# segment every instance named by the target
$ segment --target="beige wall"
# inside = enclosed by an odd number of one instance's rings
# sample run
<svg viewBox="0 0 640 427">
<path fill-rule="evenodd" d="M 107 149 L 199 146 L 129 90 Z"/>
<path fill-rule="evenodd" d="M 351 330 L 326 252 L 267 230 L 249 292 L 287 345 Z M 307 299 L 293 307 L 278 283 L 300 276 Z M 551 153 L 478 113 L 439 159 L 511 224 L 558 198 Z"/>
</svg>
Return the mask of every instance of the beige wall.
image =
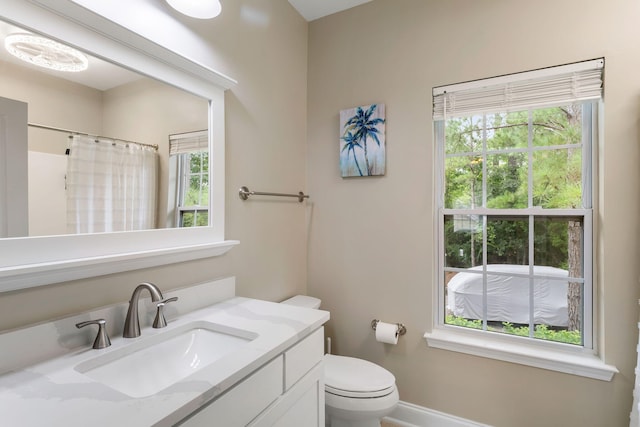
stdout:
<svg viewBox="0 0 640 427">
<path fill-rule="evenodd" d="M 243 203 L 237 196 L 238 187 L 245 185 L 254 190 L 284 192 L 306 190 L 305 160 L 306 120 L 307 24 L 285 0 L 244 0 L 240 2 L 226 2 L 224 13 L 214 20 L 198 22 L 193 19 L 175 16 L 209 47 L 214 67 L 238 80 L 239 84 L 226 93 L 226 238 L 240 240 L 241 244 L 222 257 L 190 262 L 13 292 L 0 295 L 0 330 L 5 330 L 104 305 L 128 300 L 135 285 L 141 281 L 154 281 L 163 291 L 215 278 L 236 275 L 239 295 L 277 300 L 306 290 L 305 206 L 296 202 L 257 198 Z M 247 8 L 254 13 L 247 18 Z"/>
<path fill-rule="evenodd" d="M 637 165 L 640 153 L 640 47 L 640 4 L 634 0 L 590 1 L 426 0 L 379 0 L 309 24 L 308 125 L 308 178 L 313 207 L 309 236 L 308 293 L 321 298 L 332 316 L 328 329 L 338 353 L 371 359 L 395 373 L 402 400 L 493 425 L 507 427 L 570 426 L 628 426 L 636 354 L 639 286 L 638 216 L 640 209 L 640 170 Z M 597 256 L 601 349 L 607 362 L 621 370 L 610 383 L 426 347 L 423 335 L 432 326 L 436 237 L 434 233 L 434 186 L 431 87 L 600 57 L 606 56 L 604 138 L 600 145 Z M 341 179 L 338 166 L 339 110 L 377 102 L 386 103 L 387 175 L 381 178 Z M 394 348 L 375 342 L 369 323 L 375 318 L 406 324 L 408 332 Z"/>
<path fill-rule="evenodd" d="M 32 123 L 96 134 L 102 134 L 102 92 L 91 88 L 33 70 L 6 62 L 0 60 L 0 96 L 26 102 L 28 106 L 28 121 Z M 29 150 L 45 152 L 55 154 L 63 154 L 67 144 L 67 134 L 33 128 L 29 128 Z"/>
</svg>

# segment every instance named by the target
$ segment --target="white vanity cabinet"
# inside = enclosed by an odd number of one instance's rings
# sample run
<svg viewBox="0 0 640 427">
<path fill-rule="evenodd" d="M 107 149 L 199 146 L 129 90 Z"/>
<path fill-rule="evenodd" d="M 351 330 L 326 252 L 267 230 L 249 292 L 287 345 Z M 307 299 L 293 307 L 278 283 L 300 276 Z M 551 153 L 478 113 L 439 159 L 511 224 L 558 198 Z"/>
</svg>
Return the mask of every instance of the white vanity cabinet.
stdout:
<svg viewBox="0 0 640 427">
<path fill-rule="evenodd" d="M 276 357 L 229 390 L 183 421 L 178 425 L 188 427 L 246 427 L 324 427 L 324 373 L 323 369 L 324 337 L 324 329 L 321 327 Z"/>
<path fill-rule="evenodd" d="M 131 340 L 113 335 L 111 347 L 100 350 L 90 349 L 96 332 L 80 334 L 75 325 L 83 320 L 103 318 L 113 324 L 119 322 L 128 305 L 124 303 L 1 334 L 0 341 L 0 425 L 28 427 L 55 426 L 85 426 L 89 419 L 94 427 L 130 426 L 172 427 L 178 425 L 190 427 L 208 426 L 223 427 L 324 427 L 324 325 L 330 318 L 329 312 L 234 296 L 233 279 L 221 279 L 171 293 L 182 303 L 180 312 L 162 330 L 144 326 L 141 337 Z M 230 350 L 209 363 L 202 359 L 203 366 L 191 366 L 185 371 L 184 359 L 174 360 L 162 345 L 169 343 L 173 350 L 183 351 L 174 338 L 189 336 L 186 332 L 199 329 L 228 336 L 221 341 L 207 342 L 205 354 L 214 357 L 218 350 Z M 131 366 L 121 370 L 124 361 L 131 360 L 150 349 L 159 360 L 148 360 L 150 368 L 141 370 Z M 116 382 L 132 379 L 136 386 L 150 386 L 154 391 L 141 397 L 132 396 L 140 389 L 117 389 Z M 227 345 L 230 336 L 242 339 L 238 346 L 231 348 L 216 348 Z M 110 367 L 108 376 L 94 376 L 92 369 Z M 203 308 L 192 306 L 202 304 L 202 298 L 220 298 Z M 175 381 L 169 385 L 156 382 L 162 374 Z M 153 363 L 162 365 L 159 370 L 151 370 Z M 47 399 L 42 399 L 42 390 L 46 390 Z"/>
</svg>

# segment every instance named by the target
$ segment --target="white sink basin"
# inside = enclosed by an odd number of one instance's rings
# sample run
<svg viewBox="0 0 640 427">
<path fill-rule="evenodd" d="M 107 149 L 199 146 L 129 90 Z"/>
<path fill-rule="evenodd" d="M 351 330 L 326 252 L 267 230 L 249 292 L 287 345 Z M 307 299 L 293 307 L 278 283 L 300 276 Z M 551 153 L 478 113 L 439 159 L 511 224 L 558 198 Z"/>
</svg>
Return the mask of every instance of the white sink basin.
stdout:
<svg viewBox="0 0 640 427">
<path fill-rule="evenodd" d="M 95 380 L 132 397 L 143 397 L 155 394 L 212 363 L 256 338 L 258 334 L 208 322 L 194 322 L 148 338 L 142 337 L 131 340 L 131 344 L 80 364 L 75 367 L 77 371 Z"/>
</svg>

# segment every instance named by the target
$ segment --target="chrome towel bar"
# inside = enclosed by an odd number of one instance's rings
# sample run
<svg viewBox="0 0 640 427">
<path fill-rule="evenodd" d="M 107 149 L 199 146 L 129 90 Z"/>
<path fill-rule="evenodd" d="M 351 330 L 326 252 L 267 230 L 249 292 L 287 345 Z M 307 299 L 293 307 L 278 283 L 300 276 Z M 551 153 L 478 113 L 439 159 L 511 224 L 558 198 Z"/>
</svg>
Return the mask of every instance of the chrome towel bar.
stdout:
<svg viewBox="0 0 640 427">
<path fill-rule="evenodd" d="M 246 186 L 242 186 L 239 191 L 239 197 L 243 200 L 247 200 L 251 196 L 255 195 L 270 196 L 290 197 L 294 197 L 298 198 L 298 202 L 302 202 L 305 198 L 309 198 L 309 195 L 305 195 L 302 191 L 297 194 L 286 194 L 280 193 L 262 192 L 250 191 Z"/>
</svg>

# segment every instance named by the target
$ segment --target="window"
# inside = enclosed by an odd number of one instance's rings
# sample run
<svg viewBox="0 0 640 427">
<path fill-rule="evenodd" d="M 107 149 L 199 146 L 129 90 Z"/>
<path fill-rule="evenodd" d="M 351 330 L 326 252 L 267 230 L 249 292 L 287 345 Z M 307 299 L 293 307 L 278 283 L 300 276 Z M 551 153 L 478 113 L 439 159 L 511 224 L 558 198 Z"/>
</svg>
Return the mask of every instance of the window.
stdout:
<svg viewBox="0 0 640 427">
<path fill-rule="evenodd" d="M 172 176 L 176 177 L 175 193 L 170 195 L 172 202 L 168 205 L 174 209 L 173 224 L 178 227 L 208 226 L 209 222 L 208 208 L 209 204 L 209 157 L 207 131 L 199 131 L 174 135 L 170 135 L 170 149 Z"/>
<path fill-rule="evenodd" d="M 597 111 L 601 97 L 604 59 L 590 61 L 434 89 L 434 123 L 437 148 L 438 174 L 439 295 L 437 327 L 476 330 L 485 336 L 517 336 L 518 343 L 552 342 L 581 349 L 593 349 L 592 216 L 593 185 L 592 156 L 596 138 Z"/>
</svg>

